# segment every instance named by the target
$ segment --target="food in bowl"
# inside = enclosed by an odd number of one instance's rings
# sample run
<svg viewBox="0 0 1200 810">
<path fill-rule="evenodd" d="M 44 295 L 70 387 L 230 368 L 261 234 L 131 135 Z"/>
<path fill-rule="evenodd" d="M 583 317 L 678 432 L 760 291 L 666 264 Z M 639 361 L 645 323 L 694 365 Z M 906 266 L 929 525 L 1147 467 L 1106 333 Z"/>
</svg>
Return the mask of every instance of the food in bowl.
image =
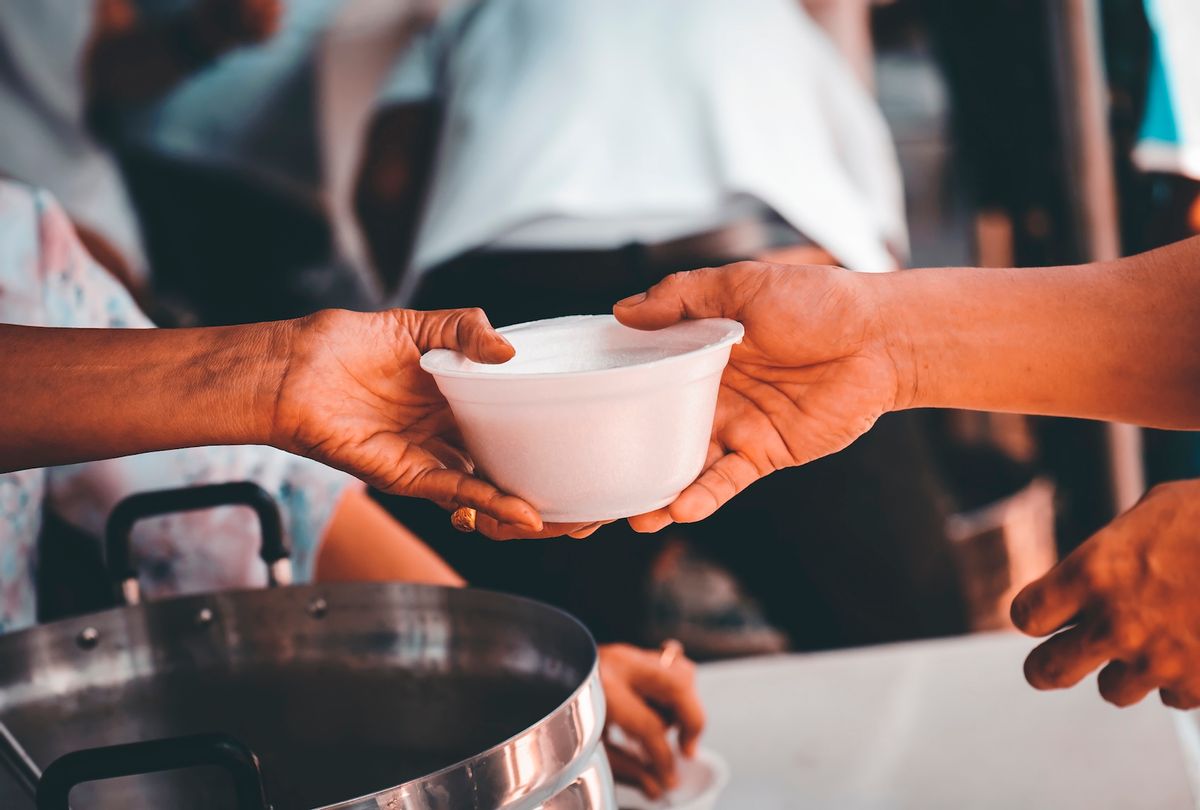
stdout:
<svg viewBox="0 0 1200 810">
<path fill-rule="evenodd" d="M 448 401 L 479 471 L 499 488 L 527 500 L 547 522 L 577 523 L 611 520 L 643 513 L 668 505 L 701 472 L 707 454 L 721 375 L 733 346 L 745 333 L 738 322 L 724 319 L 685 321 L 652 333 L 624 327 L 610 315 L 557 318 L 499 329 L 514 346 L 517 356 L 502 365 L 475 364 L 457 351 L 433 350 L 420 361 Z"/>
</svg>

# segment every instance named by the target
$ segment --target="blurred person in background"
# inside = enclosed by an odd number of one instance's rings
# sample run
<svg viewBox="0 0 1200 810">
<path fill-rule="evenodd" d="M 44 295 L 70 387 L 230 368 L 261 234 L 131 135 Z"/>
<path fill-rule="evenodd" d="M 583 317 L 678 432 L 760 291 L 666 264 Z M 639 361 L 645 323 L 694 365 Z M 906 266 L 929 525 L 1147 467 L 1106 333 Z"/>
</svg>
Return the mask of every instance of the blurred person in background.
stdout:
<svg viewBox="0 0 1200 810">
<path fill-rule="evenodd" d="M 268 38 L 278 25 L 279 0 L 199 0 L 163 18 L 149 21 L 139 11 L 135 0 L 18 0 L 0 6 L 0 164 L 1 172 L 48 189 L 62 201 L 92 253 L 129 286 L 139 290 L 147 283 L 149 272 L 146 245 L 130 196 L 114 157 L 93 132 L 93 114 L 107 105 L 142 101 L 159 96 L 227 51 Z"/>
<path fill-rule="evenodd" d="M 556 316 L 607 311 L 612 302 L 679 269 L 754 257 L 792 263 L 839 262 L 862 272 L 892 272 L 907 248 L 900 179 L 887 128 L 865 86 L 795 0 L 680 0 L 646 3 L 635 0 L 495 0 L 455 4 L 417 41 L 386 81 L 369 131 L 356 196 L 357 211 L 376 269 L 398 298 L 417 307 L 482 306 L 498 325 Z M 691 533 L 692 539 L 736 575 L 798 647 L 808 649 L 952 633 L 965 629 L 964 611 L 944 528 L 942 492 L 916 421 L 900 414 L 886 419 L 850 452 L 760 484 L 731 509 Z M 526 593 L 566 607 L 585 619 L 601 639 L 638 639 L 647 631 L 647 582 L 658 547 L 615 523 L 586 544 L 528 542 L 499 548 L 479 538 L 457 536 L 438 511 L 390 501 L 387 507 L 476 583 Z M 712 652 L 738 652 L 750 629 L 735 612 L 718 605 L 666 632 L 692 639 L 704 634 Z"/>
<path fill-rule="evenodd" d="M 146 100 L 110 105 L 104 121 L 105 136 L 118 153 L 145 230 L 159 292 L 193 311 L 202 323 L 234 323 L 296 317 L 327 307 L 371 309 L 379 302 L 366 280 L 346 259 L 335 235 L 327 185 L 325 109 L 331 101 L 322 93 L 356 91 L 355 86 L 328 88 L 322 85 L 322 50 L 330 33 L 338 30 L 346 11 L 387 4 L 393 10 L 377 22 L 381 27 L 403 29 L 418 1 L 406 0 L 385 4 L 348 0 L 277 0 L 278 20 L 273 34 L 255 45 L 211 60 L 168 93 Z M 199 0 L 134 0 L 147 20 L 168 20 Z M 396 49 L 404 31 L 400 30 L 375 47 Z M 368 82 L 372 77 L 350 70 L 350 78 Z"/>
<path fill-rule="evenodd" d="M 0 171 L 57 193 L 91 251 L 139 295 L 139 301 L 168 322 L 232 323 L 294 317 L 332 306 L 366 309 L 378 302 L 361 275 L 343 260 L 335 241 L 324 194 L 320 149 L 317 53 L 342 7 L 362 6 L 361 0 L 108 0 L 38 3 L 21 1 L 0 10 L 0 42 L 8 57 L 0 67 Z"/>
<path fill-rule="evenodd" d="M 116 504 L 132 493 L 231 481 L 252 481 L 265 489 L 279 507 L 297 581 L 406 581 L 460 588 L 465 581 L 421 541 L 389 517 L 351 475 L 271 447 L 230 445 L 176 449 L 0 473 L 0 633 L 18 630 L 40 621 L 107 607 L 112 603 L 100 548 L 107 520 Z M 151 328 L 127 291 L 87 253 L 62 209 L 46 193 L 0 179 L 0 324 L 118 330 Z M 680 752 L 690 757 L 705 723 L 690 662 L 682 656 L 612 644 L 601 649 L 601 675 L 609 707 L 608 729 L 621 728 L 623 742 L 608 734 L 614 773 L 655 797 L 676 783 L 676 761 L 667 734 L 677 727 Z M 132 556 L 147 598 L 263 586 L 268 572 L 258 553 L 262 537 L 254 514 L 244 507 L 223 506 L 142 519 L 132 529 Z M 0 469 L 11 469 L 15 457 L 9 441 L 0 460 Z M 54 543 L 47 544 L 44 526 L 57 525 Z M 81 364 L 80 357 L 63 357 L 54 362 Z M 19 403 L 10 402 L 10 411 L 21 411 Z M 73 446 L 76 459 L 87 451 Z M 107 429 L 122 432 L 116 422 Z"/>
</svg>

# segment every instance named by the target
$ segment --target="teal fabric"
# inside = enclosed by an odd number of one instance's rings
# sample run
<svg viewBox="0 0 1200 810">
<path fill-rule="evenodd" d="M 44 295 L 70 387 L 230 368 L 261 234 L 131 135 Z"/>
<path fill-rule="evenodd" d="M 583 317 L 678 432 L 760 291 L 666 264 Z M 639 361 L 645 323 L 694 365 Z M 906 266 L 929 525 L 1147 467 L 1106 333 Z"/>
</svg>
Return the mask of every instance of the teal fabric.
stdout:
<svg viewBox="0 0 1200 810">
<path fill-rule="evenodd" d="M 1172 100 L 1171 88 L 1160 40 L 1157 34 L 1153 34 L 1153 39 L 1148 91 L 1145 111 L 1140 134 L 1141 140 L 1150 140 L 1170 144 L 1180 144 L 1180 136 Z M 1146 0 L 1148 14 L 1153 21 L 1153 0 Z"/>
</svg>

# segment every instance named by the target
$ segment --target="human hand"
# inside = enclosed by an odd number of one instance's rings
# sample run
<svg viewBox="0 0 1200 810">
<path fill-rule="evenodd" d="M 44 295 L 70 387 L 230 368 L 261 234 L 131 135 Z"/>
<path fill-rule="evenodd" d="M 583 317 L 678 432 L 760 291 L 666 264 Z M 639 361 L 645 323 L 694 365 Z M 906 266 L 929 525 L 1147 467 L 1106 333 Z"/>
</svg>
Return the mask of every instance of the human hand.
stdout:
<svg viewBox="0 0 1200 810">
<path fill-rule="evenodd" d="M 196 6 L 194 20 L 198 38 L 217 54 L 235 47 L 260 43 L 270 38 L 278 29 L 283 10 L 282 0 L 203 0 Z"/>
<path fill-rule="evenodd" d="M 435 348 L 457 349 L 476 362 L 501 363 L 513 357 L 513 347 L 492 328 L 481 310 L 422 312 L 397 309 L 373 314 L 331 310 L 272 325 L 274 343 L 281 348 L 266 353 L 283 357 L 262 373 L 272 382 L 264 386 L 264 402 L 258 411 L 271 416 L 266 431 L 274 445 L 347 471 L 383 491 L 432 500 L 448 508 L 467 506 L 479 510 L 479 530 L 490 536 L 536 536 L 548 532 L 536 511 L 523 500 L 500 492 L 494 486 L 472 475 L 473 464 L 464 449 L 449 407 L 431 376 L 418 366 L 422 353 Z"/>
<path fill-rule="evenodd" d="M 1200 706 L 1200 550 L 1200 479 L 1160 485 L 1149 492 L 1136 506 L 1099 531 L 1041 579 L 1022 589 L 1012 604 L 1012 619 L 1019 629 L 1033 636 L 1056 634 L 1036 648 L 1025 661 L 1025 674 L 1030 684 L 1039 689 L 1070 688 L 1103 664 L 1097 680 L 1104 699 L 1120 707 L 1137 703 L 1150 691 L 1158 688 L 1163 704 L 1184 710 Z"/>
<path fill-rule="evenodd" d="M 477 515 L 475 527 L 478 531 L 493 540 L 528 539 L 543 539 L 565 537 L 577 540 L 584 540 L 589 538 L 598 530 L 612 521 L 585 523 L 544 523 L 541 531 L 533 532 L 523 526 L 505 525 L 486 515 Z"/>
<path fill-rule="evenodd" d="M 615 777 L 620 781 L 638 786 L 648 797 L 656 798 L 677 785 L 676 762 L 668 737 L 670 728 L 679 729 L 679 746 L 684 756 L 693 757 L 705 723 L 704 712 L 696 692 L 694 680 L 695 666 L 681 655 L 664 665 L 661 651 L 641 649 L 627 645 L 613 644 L 600 647 L 600 673 L 608 708 L 605 738 L 609 758 Z M 636 744 L 640 751 L 618 743 L 611 732 L 618 728 L 628 741 Z"/>
<path fill-rule="evenodd" d="M 705 471 L 670 506 L 629 520 L 637 531 L 657 531 L 672 522 L 694 522 L 706 517 L 759 478 L 781 468 L 803 464 L 842 449 L 868 430 L 880 415 L 896 406 L 900 378 L 889 336 L 881 326 L 870 290 L 851 272 L 837 268 L 788 266 L 748 262 L 672 275 L 643 295 L 617 303 L 613 313 L 625 325 L 641 329 L 659 329 L 685 319 L 725 317 L 741 321 L 747 330 L 743 343 L 733 347 L 730 362 L 723 375 Z"/>
</svg>

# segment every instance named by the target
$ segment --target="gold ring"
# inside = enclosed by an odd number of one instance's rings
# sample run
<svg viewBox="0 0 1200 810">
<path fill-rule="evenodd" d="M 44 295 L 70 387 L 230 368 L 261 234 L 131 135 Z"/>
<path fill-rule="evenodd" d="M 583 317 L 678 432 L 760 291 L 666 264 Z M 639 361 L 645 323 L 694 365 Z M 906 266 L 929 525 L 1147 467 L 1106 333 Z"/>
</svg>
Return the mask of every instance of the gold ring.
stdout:
<svg viewBox="0 0 1200 810">
<path fill-rule="evenodd" d="M 659 665 L 665 669 L 669 669 L 684 653 L 684 648 L 682 643 L 675 639 L 668 639 L 661 644 L 660 649 Z"/>
<path fill-rule="evenodd" d="M 461 507 L 453 512 L 450 519 L 454 528 L 461 532 L 468 533 L 474 532 L 476 529 L 477 510 L 470 507 Z"/>
</svg>

